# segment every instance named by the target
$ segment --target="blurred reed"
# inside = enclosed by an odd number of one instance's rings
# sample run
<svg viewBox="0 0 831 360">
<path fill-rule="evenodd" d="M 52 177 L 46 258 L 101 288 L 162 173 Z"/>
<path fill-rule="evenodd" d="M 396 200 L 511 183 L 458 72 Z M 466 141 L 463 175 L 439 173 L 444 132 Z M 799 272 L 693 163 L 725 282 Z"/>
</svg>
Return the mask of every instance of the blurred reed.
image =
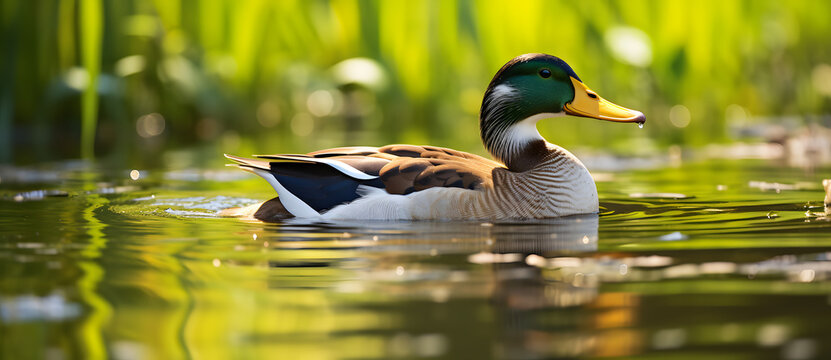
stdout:
<svg viewBox="0 0 831 360">
<path fill-rule="evenodd" d="M 234 1 L 132 0 L 105 2 L 98 0 L 25 1 L 9 0 L 0 5 L 3 46 L 0 93 L 0 161 L 26 162 L 109 154 L 126 163 L 146 165 L 164 161 L 160 156 L 171 149 L 194 148 L 205 150 L 187 163 L 211 162 L 217 152 L 301 152 L 324 146 L 402 142 L 432 143 L 481 153 L 476 118 L 483 91 L 494 72 L 511 57 L 528 52 L 546 52 L 566 59 L 588 85 L 610 100 L 644 111 L 649 120 L 645 129 L 574 119 L 543 122 L 539 130 L 550 140 L 566 146 L 602 147 L 628 153 L 649 152 L 669 144 L 699 145 L 730 141 L 729 126 L 789 118 L 799 124 L 828 120 L 831 92 L 823 83 L 831 81 L 831 49 L 825 46 L 831 27 L 824 14 L 831 12 L 829 2 L 729 1 L 521 1 L 508 3 L 497 1 Z"/>
<path fill-rule="evenodd" d="M 98 78 L 101 66 L 101 49 L 103 17 L 101 0 L 82 0 L 80 7 L 80 41 L 82 50 L 81 62 L 86 72 L 86 85 L 83 91 L 81 108 L 82 112 L 81 153 L 82 158 L 89 159 L 94 157 L 94 146 L 96 125 L 98 120 L 98 95 L 96 91 L 98 87 Z"/>
</svg>

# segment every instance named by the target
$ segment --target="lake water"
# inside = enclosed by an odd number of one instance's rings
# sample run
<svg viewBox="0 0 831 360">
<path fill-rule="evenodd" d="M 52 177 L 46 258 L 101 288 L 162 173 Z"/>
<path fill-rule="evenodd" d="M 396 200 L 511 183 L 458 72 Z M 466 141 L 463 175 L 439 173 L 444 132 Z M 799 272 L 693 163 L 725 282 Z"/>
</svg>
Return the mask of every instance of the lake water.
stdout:
<svg viewBox="0 0 831 360">
<path fill-rule="evenodd" d="M 262 201 L 275 195 L 264 181 L 232 169 L 135 172 L 94 170 L 72 163 L 40 168 L 4 168 L 0 173 L 0 355 L 4 359 L 55 358 L 171 359 L 188 358 L 387 359 L 391 358 L 512 359 L 596 357 L 769 359 L 831 358 L 831 223 L 824 212 L 821 179 L 831 174 L 828 168 L 807 171 L 758 160 L 706 161 L 658 169 L 597 173 L 602 214 L 531 222 L 384 222 L 315 224 L 300 222 L 270 224 L 216 216 L 217 210 Z"/>
</svg>

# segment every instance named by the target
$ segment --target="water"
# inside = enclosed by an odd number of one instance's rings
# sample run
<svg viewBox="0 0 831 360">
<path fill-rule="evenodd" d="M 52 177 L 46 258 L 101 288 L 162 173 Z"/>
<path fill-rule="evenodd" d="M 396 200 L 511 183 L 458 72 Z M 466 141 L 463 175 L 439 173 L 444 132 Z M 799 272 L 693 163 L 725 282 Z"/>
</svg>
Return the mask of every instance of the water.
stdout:
<svg viewBox="0 0 831 360">
<path fill-rule="evenodd" d="M 269 224 L 215 216 L 221 208 L 251 204 L 274 195 L 265 182 L 241 172 L 220 170 L 146 171 L 89 171 L 73 163 L 50 169 L 5 169 L 0 175 L 0 358 L 378 358 L 561 358 L 592 357 L 806 359 L 831 357 L 831 223 L 823 210 L 821 179 L 830 169 L 801 170 L 759 161 L 713 161 L 653 170 L 596 173 L 603 214 L 533 222 L 303 223 Z"/>
</svg>

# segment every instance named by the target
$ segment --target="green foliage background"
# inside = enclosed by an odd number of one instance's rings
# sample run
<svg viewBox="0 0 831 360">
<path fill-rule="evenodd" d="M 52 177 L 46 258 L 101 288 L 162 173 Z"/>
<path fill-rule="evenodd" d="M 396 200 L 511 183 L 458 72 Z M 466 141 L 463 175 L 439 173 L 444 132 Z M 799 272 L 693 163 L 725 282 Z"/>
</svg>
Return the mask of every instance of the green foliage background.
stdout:
<svg viewBox="0 0 831 360">
<path fill-rule="evenodd" d="M 545 52 L 564 58 L 591 88 L 614 102 L 643 111 L 648 117 L 646 129 L 575 118 L 551 120 L 540 125 L 544 137 L 567 147 L 601 147 L 628 153 L 651 151 L 670 144 L 700 145 L 729 140 L 729 120 L 753 124 L 790 116 L 800 123 L 820 122 L 831 106 L 828 95 L 817 91 L 828 78 L 826 68 L 830 62 L 831 3 L 823 1 L 418 1 L 100 0 L 25 1 L 8 0 L 0 4 L 2 38 L 0 64 L 0 162 L 23 163 L 83 156 L 116 160 L 129 166 L 161 164 L 179 149 L 198 150 L 183 157 L 185 163 L 219 162 L 218 153 L 307 152 L 321 147 L 351 145 L 379 145 L 396 142 L 427 143 L 483 153 L 478 136 L 477 112 L 482 93 L 494 72 L 511 57 L 528 52 Z M 650 58 L 636 65 L 615 53 L 614 30 L 642 30 Z M 383 77 L 366 83 L 345 81 L 332 67 L 355 57 L 367 58 Z M 142 116 L 155 112 L 165 120 L 160 135 L 139 137 Z M 680 128 L 668 121 L 671 107 L 681 104 L 689 111 L 689 126 Z M 315 111 L 316 102 L 309 97 L 317 91 L 325 111 Z"/>
</svg>

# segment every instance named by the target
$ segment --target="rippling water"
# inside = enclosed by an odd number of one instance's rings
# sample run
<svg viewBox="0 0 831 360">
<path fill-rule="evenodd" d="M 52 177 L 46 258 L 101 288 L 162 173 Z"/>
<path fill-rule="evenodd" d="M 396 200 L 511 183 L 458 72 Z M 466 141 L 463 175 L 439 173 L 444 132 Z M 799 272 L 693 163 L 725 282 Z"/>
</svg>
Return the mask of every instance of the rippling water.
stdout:
<svg viewBox="0 0 831 360">
<path fill-rule="evenodd" d="M 831 223 L 823 210 L 821 178 L 831 175 L 827 168 L 809 172 L 757 161 L 717 161 L 664 169 L 598 174 L 602 214 L 526 222 L 365 222 L 268 224 L 216 215 L 223 208 L 252 204 L 274 196 L 266 183 L 240 172 L 204 171 L 141 172 L 138 180 L 131 180 L 128 172 L 91 171 L 70 167 L 61 170 L 7 169 L 0 171 L 0 354 L 2 358 L 449 358 L 559 358 L 592 357 L 699 358 L 703 357 L 811 359 L 831 357 Z"/>
</svg>

